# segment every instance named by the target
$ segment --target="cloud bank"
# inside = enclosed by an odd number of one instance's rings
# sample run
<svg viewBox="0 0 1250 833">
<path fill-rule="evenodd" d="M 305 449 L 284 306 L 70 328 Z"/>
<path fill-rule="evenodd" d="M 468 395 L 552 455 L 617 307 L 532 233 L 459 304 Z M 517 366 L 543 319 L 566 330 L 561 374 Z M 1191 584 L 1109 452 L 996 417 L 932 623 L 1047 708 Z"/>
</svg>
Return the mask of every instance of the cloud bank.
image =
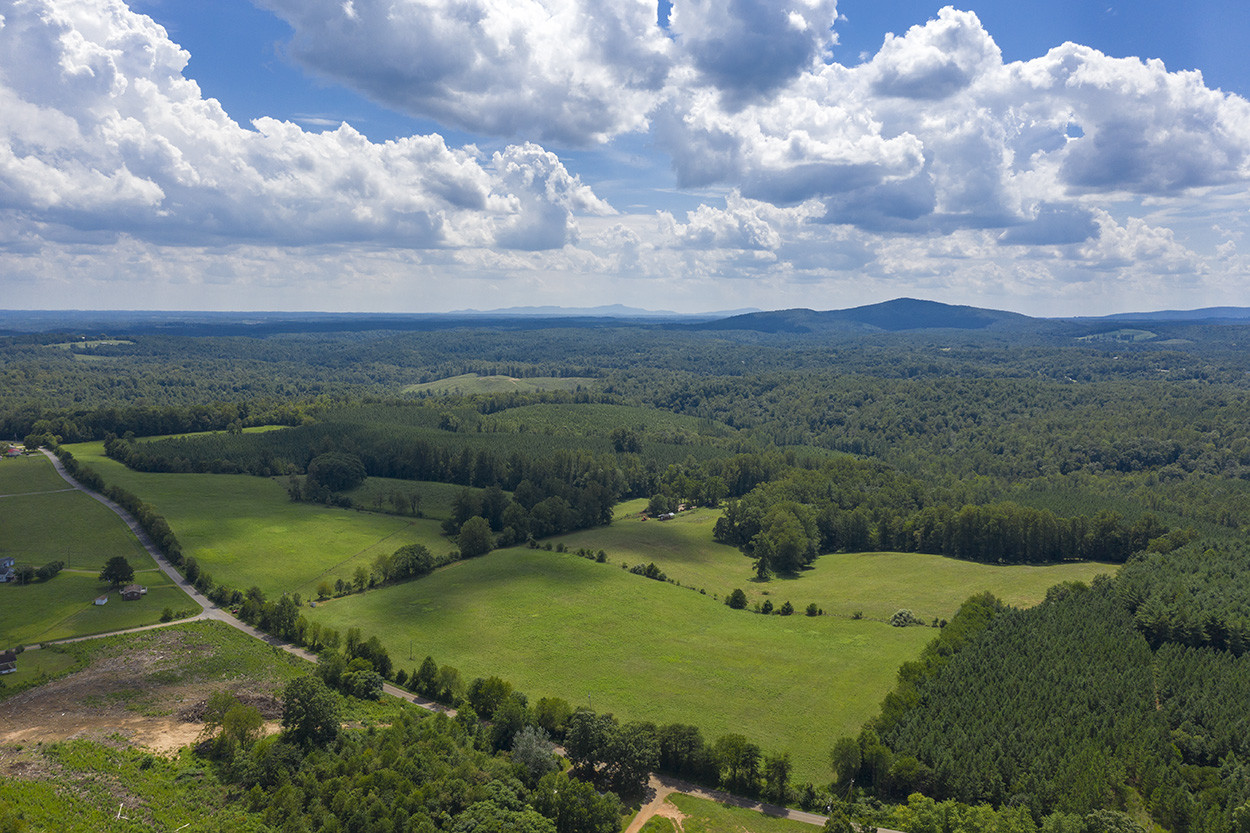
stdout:
<svg viewBox="0 0 1250 833">
<path fill-rule="evenodd" d="M 240 126 L 185 73 L 189 57 L 160 26 L 117 0 L 12 0 L 0 8 L 0 245 L 15 273 L 49 277 L 30 257 L 64 265 L 65 247 L 95 247 L 102 261 L 145 263 L 160 256 L 198 264 L 198 252 L 227 248 L 248 261 L 219 271 L 255 282 L 274 251 L 288 264 L 302 248 L 372 263 L 388 285 L 436 270 L 460 279 L 497 281 L 510 302 L 578 287 L 585 302 L 618 301 L 620 280 L 669 285 L 695 299 L 728 276 L 755 290 L 721 291 L 722 307 L 794 297 L 851 280 L 923 291 L 924 286 L 1038 294 L 1079 285 L 1130 286 L 1129 273 L 1186 276 L 1232 287 L 1247 266 L 1236 245 L 1246 226 L 1245 186 L 1250 176 L 1250 102 L 1207 87 L 1198 72 L 1169 72 L 1159 61 L 1113 57 L 1071 42 L 1029 61 L 1008 62 L 975 14 L 949 7 L 900 35 L 888 35 L 875 55 L 855 66 L 832 60 L 839 14 L 835 0 L 676 0 L 666 23 L 645 0 L 256 0 L 292 25 L 287 55 L 309 71 L 400 111 L 479 135 L 497 150 L 450 146 L 438 133 L 375 143 L 347 124 L 320 133 L 268 117 Z M 553 148 L 603 149 L 633 135 L 664 153 L 677 188 L 700 195 L 692 209 L 617 213 Z M 1211 240 L 1211 212 L 1218 211 L 1224 238 Z"/>
<path fill-rule="evenodd" d="M 534 144 L 513 145 L 486 158 L 474 148 L 449 148 L 437 134 L 375 144 L 347 125 L 313 134 L 292 123 L 261 117 L 249 129 L 237 124 L 182 73 L 190 56 L 170 41 L 162 28 L 118 2 L 19 2 L 4 15 L 0 46 L 0 209 L 26 223 L 92 232 L 113 231 L 162 243 L 256 241 L 285 245 L 364 242 L 421 249 L 449 246 L 559 247 L 576 239 L 575 213 L 609 214 L 613 211 L 553 156 Z M 23 71 L 32 65 L 48 68 L 46 72 Z"/>
</svg>

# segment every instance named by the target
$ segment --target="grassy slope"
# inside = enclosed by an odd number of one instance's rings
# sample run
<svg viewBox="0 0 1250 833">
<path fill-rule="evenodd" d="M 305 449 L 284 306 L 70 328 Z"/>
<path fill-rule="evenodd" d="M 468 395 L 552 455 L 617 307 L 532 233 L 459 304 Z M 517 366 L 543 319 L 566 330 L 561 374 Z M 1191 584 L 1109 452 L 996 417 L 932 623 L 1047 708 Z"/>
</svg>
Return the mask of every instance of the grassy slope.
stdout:
<svg viewBox="0 0 1250 833">
<path fill-rule="evenodd" d="M 65 561 L 66 569 L 50 581 L 20 587 L 14 584 L 0 585 L 0 647 L 82 635 L 154 623 L 167 605 L 177 610 L 190 602 L 164 575 L 117 516 L 96 501 L 77 491 L 59 491 L 68 487 L 45 457 L 41 455 L 0 461 L 0 485 L 3 537 L 0 553 L 37 567 L 54 560 Z M 95 607 L 93 600 L 108 589 L 96 579 L 106 560 L 118 554 L 127 558 L 136 572 L 136 581 L 149 587 L 149 594 L 135 602 L 123 602 L 117 593 L 110 594 L 110 603 Z"/>
<path fill-rule="evenodd" d="M 770 750 L 790 750 L 800 779 L 827 779 L 826 751 L 837 736 L 854 732 L 875 713 L 901 662 L 914 657 L 933 632 L 924 628 L 898 629 L 874 622 L 856 622 L 830 617 L 764 617 L 729 609 L 709 596 L 629 574 L 617 567 L 557 553 L 513 548 L 447 567 L 423 579 L 320 605 L 305 614 L 340 631 L 353 626 L 380 637 L 398 664 L 416 666 L 426 654 L 459 668 L 466 683 L 476 676 L 500 675 L 534 698 L 553 695 L 628 719 L 696 723 L 710 740 L 731 730 L 743 732 Z"/>
<path fill-rule="evenodd" d="M 638 516 L 646 501 L 634 501 L 617 506 L 616 519 L 610 527 L 582 531 L 558 538 L 572 549 L 605 550 L 611 563 L 655 563 L 672 579 L 722 598 L 735 587 L 742 588 L 752 602 L 770 598 L 776 607 L 788 600 L 800 611 L 813 601 L 827 613 L 848 616 L 858 610 L 870 618 L 885 619 L 900 608 L 909 608 L 926 620 L 950 617 L 968 596 L 987 589 L 1011 605 L 1030 606 L 1041 601 L 1049 587 L 1067 580 L 1089 581 L 1096 574 L 1115 571 L 1115 565 L 1077 563 L 1042 566 L 994 566 L 931 555 L 908 553 L 829 554 L 818 559 L 814 568 L 794 577 L 778 577 L 766 583 L 757 582 L 750 560 L 735 548 L 712 541 L 712 528 L 720 512 L 701 508 L 682 514 L 672 521 L 641 521 Z"/>
<path fill-rule="evenodd" d="M 466 374 L 430 382 L 406 386 L 402 389 L 402 393 L 415 393 L 426 392 L 436 394 L 454 393 L 467 395 L 554 390 L 574 390 L 592 385 L 598 380 L 587 377 L 533 377 L 517 378 L 499 375 L 487 376 L 480 376 L 476 374 Z"/>
<path fill-rule="evenodd" d="M 719 833 L 723 831 L 740 831 L 744 833 L 812 833 L 819 829 L 807 823 L 767 816 L 753 810 L 733 807 L 700 798 L 674 793 L 666 800 L 682 812 L 681 829 L 684 833 Z"/>
<path fill-rule="evenodd" d="M 165 474 L 134 472 L 103 456 L 101 443 L 88 443 L 69 447 L 77 459 L 97 470 L 108 483 L 121 486 L 153 504 L 166 518 L 184 548 L 217 582 L 242 590 L 254 585 L 271 594 L 292 590 L 310 597 L 321 579 L 350 578 L 357 566 L 369 566 L 378 554 L 389 553 L 409 543 L 422 543 L 439 554 L 453 548 L 434 519 L 415 519 L 291 502 L 279 481 L 242 475 Z"/>
</svg>

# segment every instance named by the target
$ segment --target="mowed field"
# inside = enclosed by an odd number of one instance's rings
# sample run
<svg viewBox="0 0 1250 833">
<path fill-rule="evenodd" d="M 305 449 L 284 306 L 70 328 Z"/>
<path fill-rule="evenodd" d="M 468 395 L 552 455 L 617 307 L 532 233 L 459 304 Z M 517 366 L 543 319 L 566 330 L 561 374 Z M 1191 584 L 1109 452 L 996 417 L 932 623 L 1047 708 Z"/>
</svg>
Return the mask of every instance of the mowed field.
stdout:
<svg viewBox="0 0 1250 833">
<path fill-rule="evenodd" d="M 1068 563 L 1040 566 L 996 566 L 925 554 L 885 552 L 824 555 L 798 576 L 778 576 L 765 583 L 757 580 L 750 559 L 734 547 L 712 541 L 712 530 L 720 511 L 701 508 L 682 513 L 672 521 L 640 520 L 647 501 L 639 500 L 618 505 L 612 526 L 576 532 L 556 539 L 572 549 L 605 550 L 611 563 L 645 564 L 654 562 L 669 578 L 723 598 L 735 588 L 742 588 L 751 603 L 771 599 L 776 607 L 789 600 L 799 613 L 814 602 L 828 614 L 848 617 L 858 612 L 868 618 L 885 619 L 901 608 L 908 608 L 925 620 L 950 617 L 967 597 L 987 589 L 1008 604 L 1024 607 L 1040 603 L 1048 588 L 1064 581 L 1088 581 L 1100 573 L 1115 573 L 1116 565 L 1093 563 Z"/>
<path fill-rule="evenodd" d="M 290 502 L 282 481 L 245 475 L 137 473 L 104 456 L 101 442 L 67 446 L 75 458 L 97 470 L 106 481 L 133 492 L 161 512 L 178 537 L 185 555 L 193 556 L 216 582 L 244 591 L 255 584 L 268 594 L 296 592 L 311 598 L 321 580 L 350 579 L 357 566 L 369 568 L 376 557 L 412 543 L 422 543 L 438 554 L 455 548 L 441 533 L 439 521 Z"/>
<path fill-rule="evenodd" d="M 948 618 L 970 594 L 988 589 L 1012 605 L 1034 605 L 1053 584 L 1110 571 L 1106 565 L 1075 564 L 1046 567 L 994 567 L 927 555 L 884 553 L 824 556 L 800 577 L 756 583 L 747 557 L 710 539 L 717 511 L 698 509 L 667 522 L 640 520 L 641 500 L 619 505 L 613 525 L 556 538 L 569 547 L 607 551 L 607 565 L 553 551 L 512 548 L 438 570 L 425 578 L 338 599 L 305 610 L 305 616 L 341 631 L 353 627 L 383 640 L 396 664 L 414 669 L 427 654 L 459 669 L 466 683 L 478 676 L 500 675 L 534 698 L 555 695 L 627 719 L 695 723 L 710 741 L 727 732 L 742 732 L 766 749 L 792 753 L 799 781 L 828 779 L 827 751 L 837 736 L 855 733 L 877 710 L 901 663 L 915 657 L 935 632 L 929 628 L 892 628 L 882 621 L 904 606 L 926 619 Z M 99 443 L 70 447 L 77 458 L 154 505 L 165 516 L 185 547 L 217 581 L 242 590 L 255 584 L 271 594 L 296 591 L 311 599 L 320 580 L 349 579 L 357 566 L 369 566 L 377 555 L 419 541 L 438 554 L 454 547 L 440 532 L 438 521 L 291 503 L 281 481 L 247 476 L 136 473 L 104 457 Z M 792 602 L 797 615 L 783 618 L 729 610 L 721 600 L 738 586 L 754 601 Z M 627 574 L 620 565 L 653 562 L 684 587 Z M 421 507 L 441 514 L 454 487 L 439 487 Z M 808 617 L 801 614 L 810 601 L 832 615 Z M 403 483 L 377 483 L 386 490 Z"/>
<path fill-rule="evenodd" d="M 790 751 L 799 780 L 828 780 L 827 751 L 839 735 L 857 733 L 863 722 L 875 714 L 902 661 L 914 658 L 935 632 L 928 628 L 894 628 L 882 623 L 830 617 L 767 617 L 731 610 L 711 596 L 633 575 L 612 564 L 599 564 L 573 555 L 512 547 L 446 567 L 425 578 L 323 603 L 304 615 L 341 631 L 353 626 L 380 638 L 398 665 L 416 667 L 426 654 L 458 668 L 466 684 L 477 676 L 501 675 L 534 699 L 554 695 L 625 719 L 698 724 L 709 742 L 724 733 L 740 732 L 772 751 Z"/>
<path fill-rule="evenodd" d="M 189 600 L 161 571 L 120 519 L 104 506 L 82 493 L 71 489 L 42 454 L 0 461 L 0 530 L 0 556 L 13 556 L 18 563 L 37 567 L 59 559 L 67 566 L 52 580 L 24 585 L 0 584 L 0 648 L 109 631 L 158 622 L 165 606 L 177 610 L 192 606 Z M 109 589 L 97 577 L 109 558 L 120 555 L 128 559 L 135 572 L 135 581 L 148 587 L 149 593 L 136 602 L 123 602 L 118 592 L 109 593 L 109 603 L 98 607 L 93 601 Z"/>
<path fill-rule="evenodd" d="M 555 390 L 575 390 L 592 385 L 599 380 L 587 377 L 526 377 L 518 378 L 500 375 L 480 376 L 476 374 L 466 374 L 429 382 L 405 386 L 401 392 L 405 393 L 458 394 L 468 395 Z"/>
</svg>

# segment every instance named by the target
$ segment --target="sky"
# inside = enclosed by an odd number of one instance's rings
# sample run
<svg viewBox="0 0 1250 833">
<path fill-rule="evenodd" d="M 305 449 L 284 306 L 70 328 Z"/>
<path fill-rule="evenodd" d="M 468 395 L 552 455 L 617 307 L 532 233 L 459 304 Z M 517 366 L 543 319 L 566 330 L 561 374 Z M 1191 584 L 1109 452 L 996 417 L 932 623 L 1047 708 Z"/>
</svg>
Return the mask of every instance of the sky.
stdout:
<svg viewBox="0 0 1250 833">
<path fill-rule="evenodd" d="M 1250 304 L 1250 61 L 1250 5 L 1240 1 L 976 0 L 948 7 L 913 0 L 334 0 L 0 0 L 0 309 L 159 309 L 432 312 L 534 305 L 585 307 L 610 304 L 683 312 L 804 307 L 831 310 L 907 296 L 1053 316 Z"/>
</svg>

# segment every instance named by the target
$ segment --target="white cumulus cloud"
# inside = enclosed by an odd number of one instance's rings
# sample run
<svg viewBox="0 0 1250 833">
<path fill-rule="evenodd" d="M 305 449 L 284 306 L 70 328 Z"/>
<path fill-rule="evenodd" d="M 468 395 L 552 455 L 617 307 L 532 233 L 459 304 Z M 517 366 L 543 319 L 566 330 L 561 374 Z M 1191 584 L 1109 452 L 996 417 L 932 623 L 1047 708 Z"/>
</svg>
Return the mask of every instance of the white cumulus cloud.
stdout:
<svg viewBox="0 0 1250 833">
<path fill-rule="evenodd" d="M 436 134 L 374 144 L 345 123 L 332 131 L 311 133 L 292 123 L 261 117 L 250 130 L 232 121 L 215 100 L 204 98 L 195 82 L 182 76 L 189 55 L 171 42 L 163 28 L 115 0 L 21 0 L 8 9 L 0 33 L 0 207 L 11 223 L 34 223 L 91 232 L 112 230 L 163 242 L 190 243 L 220 240 L 252 240 L 294 245 L 364 241 L 402 247 L 493 245 L 531 249 L 562 246 L 577 237 L 573 214 L 612 212 L 555 157 L 534 145 L 512 146 L 486 160 L 473 148 L 453 149 Z"/>
<path fill-rule="evenodd" d="M 591 3 L 581 0 L 353 0 L 347 15 L 339 0 L 257 0 L 289 22 L 295 31 L 289 52 L 305 66 L 391 107 L 479 133 L 577 145 L 594 144 L 618 133 L 643 128 L 657 92 L 663 84 L 671 62 L 672 44 L 657 24 L 655 3 L 636 0 Z"/>
</svg>

